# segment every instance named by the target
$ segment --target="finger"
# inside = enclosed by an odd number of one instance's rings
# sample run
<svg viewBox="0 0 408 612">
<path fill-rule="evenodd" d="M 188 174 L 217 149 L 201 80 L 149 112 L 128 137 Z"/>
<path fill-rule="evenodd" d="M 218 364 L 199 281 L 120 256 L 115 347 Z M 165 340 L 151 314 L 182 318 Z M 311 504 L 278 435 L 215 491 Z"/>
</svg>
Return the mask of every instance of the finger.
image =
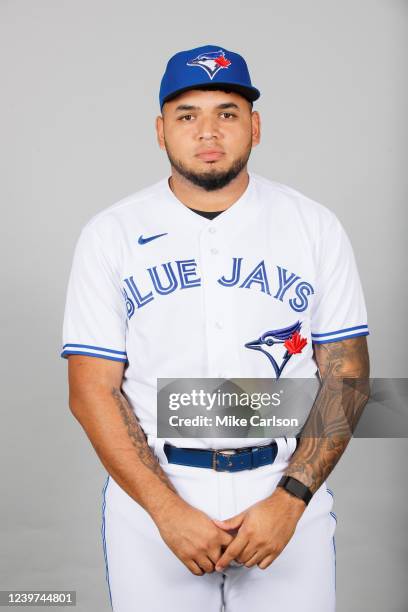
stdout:
<svg viewBox="0 0 408 612">
<path fill-rule="evenodd" d="M 221 556 L 222 552 L 221 546 L 218 546 L 207 551 L 207 554 L 212 563 L 213 563 L 214 569 L 218 561 Z"/>
<path fill-rule="evenodd" d="M 187 567 L 194 575 L 201 576 L 205 573 L 197 564 L 195 561 L 191 560 L 187 561 L 186 560 L 185 564 Z"/>
<path fill-rule="evenodd" d="M 229 533 L 224 531 L 220 531 L 219 533 L 219 537 L 221 545 L 225 547 L 228 547 L 234 539 L 235 536 Z"/>
<path fill-rule="evenodd" d="M 228 548 L 228 547 L 232 542 L 235 538 L 224 532 L 220 532 L 222 536 L 219 538 L 219 542 L 207 550 L 207 554 L 215 566 L 221 557 Z"/>
<path fill-rule="evenodd" d="M 242 563 L 245 563 L 252 558 L 255 553 L 256 555 L 256 550 L 253 546 L 250 541 L 249 541 L 245 548 L 242 551 L 236 560 Z"/>
<path fill-rule="evenodd" d="M 267 555 L 262 561 L 258 562 L 258 567 L 263 570 L 270 566 L 273 561 L 274 561 L 275 557 L 274 555 Z"/>
<path fill-rule="evenodd" d="M 230 543 L 231 542 L 227 542 L 225 545 L 217 544 L 214 545 L 206 551 L 206 553 L 209 558 L 213 563 L 214 564 L 214 568 L 215 570 L 215 566 L 227 548 Z M 231 538 L 232 542 L 233 538 Z"/>
<path fill-rule="evenodd" d="M 257 551 L 253 554 L 252 554 L 244 564 L 247 568 L 252 567 L 256 564 L 261 561 L 263 557 L 262 556 L 259 552 L 260 551 Z"/>
<path fill-rule="evenodd" d="M 240 555 L 242 551 L 248 543 L 246 536 L 239 534 L 237 536 L 226 549 L 216 565 L 216 571 L 221 571 L 234 559 Z"/>
<path fill-rule="evenodd" d="M 214 523 L 221 528 L 227 531 L 231 530 L 235 530 L 239 529 L 240 525 L 241 525 L 245 515 L 245 511 L 241 513 L 228 519 L 222 521 L 216 520 L 218 519 L 213 519 Z"/>
<path fill-rule="evenodd" d="M 225 529 L 225 530 L 221 527 L 220 526 L 220 530 L 225 534 L 232 537 L 233 538 L 236 536 L 239 531 L 239 529 L 238 528 L 234 529 Z"/>
<path fill-rule="evenodd" d="M 210 573 L 214 572 L 215 566 L 215 565 L 209 557 L 205 556 L 201 556 L 197 558 L 196 557 L 195 561 L 198 566 L 206 573 Z"/>
</svg>

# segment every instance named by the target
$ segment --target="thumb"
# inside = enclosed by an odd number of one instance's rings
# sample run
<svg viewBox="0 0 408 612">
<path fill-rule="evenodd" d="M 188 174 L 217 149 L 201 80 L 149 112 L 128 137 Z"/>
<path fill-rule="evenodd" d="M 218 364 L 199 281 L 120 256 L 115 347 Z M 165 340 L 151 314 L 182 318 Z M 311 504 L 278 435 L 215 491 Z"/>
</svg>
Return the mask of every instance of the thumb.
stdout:
<svg viewBox="0 0 408 612">
<path fill-rule="evenodd" d="M 242 523 L 246 512 L 242 512 L 235 516 L 228 519 L 222 521 L 215 519 L 212 520 L 217 526 L 223 529 L 228 531 L 233 530 L 237 530 Z"/>
</svg>

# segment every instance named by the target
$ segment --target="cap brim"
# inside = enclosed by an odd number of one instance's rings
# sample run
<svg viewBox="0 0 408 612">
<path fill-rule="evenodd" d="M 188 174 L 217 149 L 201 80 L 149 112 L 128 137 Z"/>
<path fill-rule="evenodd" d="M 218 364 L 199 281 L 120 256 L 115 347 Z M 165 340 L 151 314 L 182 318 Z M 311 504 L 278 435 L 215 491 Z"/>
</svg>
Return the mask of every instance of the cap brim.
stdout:
<svg viewBox="0 0 408 612">
<path fill-rule="evenodd" d="M 254 87 L 249 87 L 237 84 L 215 82 L 213 83 L 197 84 L 188 86 L 180 89 L 175 92 L 173 92 L 164 98 L 162 102 L 162 108 L 164 103 L 170 101 L 186 91 L 197 89 L 222 90 L 237 92 L 248 100 L 252 102 L 258 99 L 260 96 L 259 90 Z"/>
</svg>

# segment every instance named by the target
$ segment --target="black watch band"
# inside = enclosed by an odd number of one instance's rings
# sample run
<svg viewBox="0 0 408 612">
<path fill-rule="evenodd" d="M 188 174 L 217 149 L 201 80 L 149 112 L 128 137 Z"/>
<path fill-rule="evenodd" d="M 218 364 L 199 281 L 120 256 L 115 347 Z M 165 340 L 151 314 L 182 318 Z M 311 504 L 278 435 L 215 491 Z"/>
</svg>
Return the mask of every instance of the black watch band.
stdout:
<svg viewBox="0 0 408 612">
<path fill-rule="evenodd" d="M 296 497 L 303 500 L 307 506 L 313 494 L 308 487 L 298 480 L 290 476 L 283 475 L 279 482 L 277 486 L 281 487 Z"/>
</svg>

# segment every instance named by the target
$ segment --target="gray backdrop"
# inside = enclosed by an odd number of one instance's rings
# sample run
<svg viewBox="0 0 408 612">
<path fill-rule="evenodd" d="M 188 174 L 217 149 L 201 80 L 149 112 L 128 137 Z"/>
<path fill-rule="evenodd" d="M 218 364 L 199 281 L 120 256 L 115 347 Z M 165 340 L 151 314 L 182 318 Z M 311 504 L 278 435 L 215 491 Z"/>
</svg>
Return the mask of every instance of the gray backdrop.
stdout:
<svg viewBox="0 0 408 612">
<path fill-rule="evenodd" d="M 156 144 L 154 130 L 159 83 L 167 58 L 177 51 L 208 43 L 239 51 L 247 58 L 254 83 L 263 93 L 255 107 L 262 113 L 263 143 L 252 153 L 251 170 L 290 185 L 334 210 L 344 224 L 353 243 L 366 296 L 371 334 L 369 341 L 373 376 L 407 377 L 407 350 L 404 325 L 407 299 L 406 269 L 407 135 L 407 2 L 402 0 L 306 0 L 204 3 L 79 0 L 1 0 L 1 152 L 2 254 L 3 388 L 1 442 L 0 588 L 77 589 L 79 612 L 109 611 L 100 534 L 101 494 L 105 473 L 82 430 L 69 412 L 67 401 L 66 362 L 59 358 L 64 298 L 74 245 L 83 224 L 96 212 L 168 174 L 168 160 Z M 354 440 L 329 481 L 335 496 L 339 612 L 404 612 L 408 611 L 407 555 L 407 440 Z"/>
</svg>

